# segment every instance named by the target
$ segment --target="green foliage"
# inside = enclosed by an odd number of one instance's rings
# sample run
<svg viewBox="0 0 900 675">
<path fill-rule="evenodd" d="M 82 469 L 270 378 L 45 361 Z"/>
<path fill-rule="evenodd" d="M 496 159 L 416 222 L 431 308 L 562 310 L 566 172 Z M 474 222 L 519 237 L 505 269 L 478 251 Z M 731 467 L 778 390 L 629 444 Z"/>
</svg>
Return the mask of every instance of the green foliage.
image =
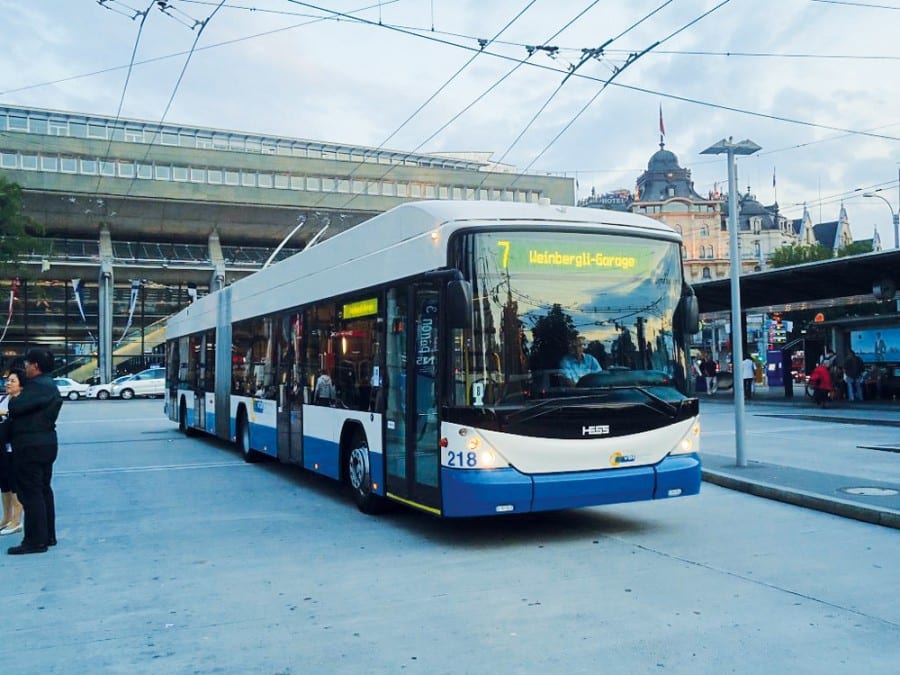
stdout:
<svg viewBox="0 0 900 675">
<path fill-rule="evenodd" d="M 16 276 L 25 277 L 31 276 L 28 269 L 21 261 L 23 255 L 33 253 L 43 253 L 46 249 L 45 243 L 38 238 L 44 231 L 37 223 L 22 214 L 22 190 L 18 184 L 7 181 L 4 177 L 0 176 L 0 278 L 8 278 Z"/>
<path fill-rule="evenodd" d="M 769 261 L 772 267 L 776 268 L 829 259 L 833 257 L 833 252 L 820 244 L 810 245 L 811 246 L 797 245 L 783 246 L 773 251 Z"/>
<path fill-rule="evenodd" d="M 869 241 L 854 242 L 843 248 L 839 249 L 837 257 L 843 257 L 873 252 L 872 243 L 870 239 Z"/>
</svg>

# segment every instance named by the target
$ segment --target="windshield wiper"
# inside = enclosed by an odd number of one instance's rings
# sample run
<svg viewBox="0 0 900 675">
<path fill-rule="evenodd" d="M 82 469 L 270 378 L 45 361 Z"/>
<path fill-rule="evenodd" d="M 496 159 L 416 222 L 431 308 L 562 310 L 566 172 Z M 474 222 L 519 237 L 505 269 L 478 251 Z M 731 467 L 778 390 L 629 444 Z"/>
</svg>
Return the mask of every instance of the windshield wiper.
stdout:
<svg viewBox="0 0 900 675">
<path fill-rule="evenodd" d="M 678 407 L 668 401 L 640 386 L 634 385 L 626 388 L 635 390 L 643 394 L 648 398 L 663 407 L 670 415 L 674 416 L 678 411 Z"/>
</svg>

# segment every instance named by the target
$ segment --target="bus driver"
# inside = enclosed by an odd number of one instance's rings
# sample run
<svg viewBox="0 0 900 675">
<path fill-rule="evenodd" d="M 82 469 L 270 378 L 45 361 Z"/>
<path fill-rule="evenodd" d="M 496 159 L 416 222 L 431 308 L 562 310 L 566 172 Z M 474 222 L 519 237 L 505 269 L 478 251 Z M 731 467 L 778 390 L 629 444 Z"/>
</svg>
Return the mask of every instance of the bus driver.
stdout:
<svg viewBox="0 0 900 675">
<path fill-rule="evenodd" d="M 563 376 L 571 386 L 576 386 L 580 378 L 589 374 L 602 372 L 602 368 L 596 358 L 590 354 L 584 352 L 585 342 L 584 338 L 575 335 L 570 344 L 571 353 L 563 357 L 560 362 L 560 367 Z"/>
</svg>

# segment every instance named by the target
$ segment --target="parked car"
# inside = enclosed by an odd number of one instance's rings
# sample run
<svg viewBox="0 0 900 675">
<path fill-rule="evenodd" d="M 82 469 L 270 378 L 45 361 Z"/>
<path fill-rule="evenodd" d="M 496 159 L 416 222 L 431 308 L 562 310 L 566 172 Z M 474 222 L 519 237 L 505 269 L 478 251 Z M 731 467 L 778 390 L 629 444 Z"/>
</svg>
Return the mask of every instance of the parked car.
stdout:
<svg viewBox="0 0 900 675">
<path fill-rule="evenodd" d="M 81 397 L 86 395 L 88 385 L 77 382 L 71 378 L 61 377 L 56 377 L 54 382 L 59 390 L 61 396 L 70 400 L 76 400 Z"/>
<path fill-rule="evenodd" d="M 111 390 L 113 386 L 131 378 L 134 375 L 131 374 L 127 375 L 121 376 L 108 383 L 90 385 L 85 394 L 87 398 L 94 398 L 102 400 L 110 399 L 111 395 Z"/>
<path fill-rule="evenodd" d="M 165 392 L 165 370 L 161 368 L 151 368 L 140 372 L 119 383 L 113 385 L 110 390 L 110 395 L 114 397 L 120 397 L 127 400 L 137 396 L 163 396 Z"/>
</svg>

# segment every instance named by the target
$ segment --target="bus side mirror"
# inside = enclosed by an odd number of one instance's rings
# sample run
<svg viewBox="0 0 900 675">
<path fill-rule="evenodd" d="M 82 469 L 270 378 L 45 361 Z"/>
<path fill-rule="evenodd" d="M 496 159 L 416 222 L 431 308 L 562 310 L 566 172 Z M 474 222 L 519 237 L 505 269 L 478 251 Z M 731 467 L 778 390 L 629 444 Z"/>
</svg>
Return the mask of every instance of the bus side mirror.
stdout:
<svg viewBox="0 0 900 675">
<path fill-rule="evenodd" d="M 472 286 L 470 282 L 465 280 L 451 280 L 447 286 L 447 316 L 448 328 L 453 329 L 470 328 L 472 315 Z"/>
<path fill-rule="evenodd" d="M 700 331 L 699 310 L 699 304 L 696 295 L 686 295 L 681 298 L 683 327 L 685 334 L 694 335 Z"/>
</svg>

